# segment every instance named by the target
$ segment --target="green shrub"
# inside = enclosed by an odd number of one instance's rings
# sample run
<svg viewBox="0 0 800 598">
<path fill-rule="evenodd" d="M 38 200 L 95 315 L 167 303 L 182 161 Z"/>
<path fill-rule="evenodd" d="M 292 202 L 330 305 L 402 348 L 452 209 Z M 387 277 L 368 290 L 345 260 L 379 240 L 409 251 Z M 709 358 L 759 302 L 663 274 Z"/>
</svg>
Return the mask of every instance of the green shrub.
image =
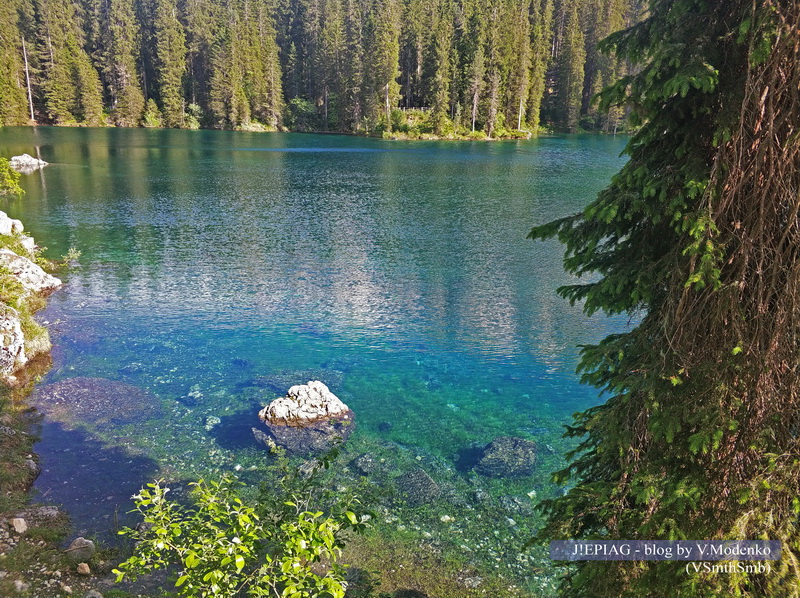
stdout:
<svg viewBox="0 0 800 598">
<path fill-rule="evenodd" d="M 0 195 L 21 195 L 26 192 L 19 186 L 20 174 L 11 168 L 9 160 L 5 158 L 0 158 Z"/>
<path fill-rule="evenodd" d="M 155 101 L 152 98 L 148 99 L 142 119 L 143 126 L 147 128 L 157 128 L 161 127 L 163 122 L 161 113 Z"/>
<path fill-rule="evenodd" d="M 362 519 L 348 508 L 324 512 L 309 507 L 310 492 L 298 491 L 292 499 L 249 506 L 240 498 L 241 483 L 230 477 L 224 477 L 218 481 L 192 483 L 192 505 L 187 507 L 166 498 L 169 489 L 159 482 L 149 484 L 135 497 L 136 509 L 144 516 L 144 524 L 135 529 L 127 528 L 119 532 L 136 540 L 135 553 L 115 570 L 118 581 L 172 565 L 177 566 L 176 593 L 181 596 L 199 597 L 222 596 L 226 598 L 244 594 L 288 598 L 343 598 L 345 592 L 344 567 L 336 562 L 344 545 L 342 534 L 347 530 L 360 531 L 366 526 Z"/>
</svg>

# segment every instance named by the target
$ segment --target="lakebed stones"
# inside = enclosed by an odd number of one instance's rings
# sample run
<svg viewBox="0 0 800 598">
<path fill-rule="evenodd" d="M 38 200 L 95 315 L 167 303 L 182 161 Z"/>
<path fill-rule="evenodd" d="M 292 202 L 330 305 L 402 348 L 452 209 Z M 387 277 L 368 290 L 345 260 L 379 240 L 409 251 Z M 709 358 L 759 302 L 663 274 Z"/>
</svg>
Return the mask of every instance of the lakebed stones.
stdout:
<svg viewBox="0 0 800 598">
<path fill-rule="evenodd" d="M 14 156 L 9 160 L 9 164 L 12 169 L 23 174 L 29 174 L 48 165 L 48 162 L 31 156 L 26 153 L 18 156 Z"/>
<path fill-rule="evenodd" d="M 50 418 L 67 423 L 76 421 L 87 422 L 98 425 L 111 422 L 122 423 L 129 423 L 156 416 L 159 412 L 160 403 L 157 397 L 144 389 L 117 381 L 103 378 L 75 377 L 37 388 L 31 396 L 31 402 Z"/>
<path fill-rule="evenodd" d="M 395 485 L 400 494 L 404 496 L 409 504 L 413 506 L 419 506 L 432 502 L 438 498 L 441 493 L 441 489 L 437 483 L 422 469 L 417 469 L 397 477 L 394 480 Z"/>
<path fill-rule="evenodd" d="M 354 413 L 320 381 L 310 381 L 306 384 L 293 386 L 287 391 L 287 395 L 276 399 L 259 412 L 259 417 L 266 426 L 269 434 L 259 434 L 254 430 L 255 437 L 269 446 L 273 443 L 286 449 L 291 454 L 305 454 L 327 451 L 337 443 L 345 441 L 354 429 Z"/>
<path fill-rule="evenodd" d="M 535 470 L 536 454 L 536 445 L 531 441 L 515 437 L 500 437 L 495 439 L 483 449 L 483 453 L 474 468 L 477 473 L 491 477 L 516 477 L 530 475 Z"/>
</svg>

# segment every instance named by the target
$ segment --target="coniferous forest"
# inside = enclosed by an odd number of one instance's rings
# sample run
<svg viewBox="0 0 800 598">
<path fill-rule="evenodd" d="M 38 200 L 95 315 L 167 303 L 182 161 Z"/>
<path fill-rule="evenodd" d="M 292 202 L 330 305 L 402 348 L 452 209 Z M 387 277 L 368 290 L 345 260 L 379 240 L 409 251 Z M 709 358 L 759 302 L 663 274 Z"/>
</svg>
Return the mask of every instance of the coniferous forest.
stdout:
<svg viewBox="0 0 800 598">
<path fill-rule="evenodd" d="M 0 7 L 0 125 L 62 124 L 270 130 L 277 129 L 352 132 L 372 134 L 397 133 L 502 137 L 536 133 L 542 125 L 560 131 L 596 130 L 613 132 L 622 124 L 621 110 L 602 115 L 592 102 L 593 95 L 625 73 L 629 67 L 598 52 L 597 41 L 642 19 L 642 0 L 5 0 Z"/>
</svg>

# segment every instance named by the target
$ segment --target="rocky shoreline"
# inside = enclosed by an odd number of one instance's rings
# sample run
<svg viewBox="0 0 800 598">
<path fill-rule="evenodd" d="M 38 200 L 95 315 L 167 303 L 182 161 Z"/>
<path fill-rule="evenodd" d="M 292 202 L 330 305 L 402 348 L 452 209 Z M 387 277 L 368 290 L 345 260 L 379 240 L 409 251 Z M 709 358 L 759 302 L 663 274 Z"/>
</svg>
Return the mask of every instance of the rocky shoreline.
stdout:
<svg viewBox="0 0 800 598">
<path fill-rule="evenodd" d="M 102 595 L 93 589 L 88 560 L 96 567 L 97 559 L 85 549 L 79 554 L 81 563 L 75 562 L 76 550 L 62 550 L 60 544 L 69 530 L 68 516 L 58 507 L 46 505 L 28 505 L 29 491 L 40 472 L 38 457 L 33 451 L 40 415 L 25 402 L 34 382 L 49 369 L 51 344 L 47 330 L 34 319 L 33 314 L 45 306 L 47 296 L 62 286 L 63 282 L 46 271 L 59 265 L 42 258 L 34 239 L 25 233 L 23 224 L 0 210 L 0 383 L 5 387 L 0 405 L 0 596 L 63 596 L 76 595 L 96 598 Z M 85 547 L 87 541 L 77 537 L 73 542 Z"/>
</svg>

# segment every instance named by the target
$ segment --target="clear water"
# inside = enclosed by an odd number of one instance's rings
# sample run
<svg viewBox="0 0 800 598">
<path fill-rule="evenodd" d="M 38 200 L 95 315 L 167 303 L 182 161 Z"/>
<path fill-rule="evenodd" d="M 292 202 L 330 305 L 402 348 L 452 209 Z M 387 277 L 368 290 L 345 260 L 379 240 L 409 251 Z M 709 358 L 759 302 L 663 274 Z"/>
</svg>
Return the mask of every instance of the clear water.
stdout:
<svg viewBox="0 0 800 598">
<path fill-rule="evenodd" d="M 574 373 L 579 346 L 627 326 L 626 319 L 588 318 L 555 294 L 555 288 L 572 280 L 562 270 L 560 245 L 526 240 L 530 226 L 580 210 L 622 165 L 623 138 L 571 137 L 497 143 L 383 141 L 339 136 L 155 130 L 0 129 L 0 156 L 38 152 L 51 166 L 23 179 L 24 199 L 0 199 L 0 208 L 22 221 L 53 258 L 74 246 L 82 252 L 80 267 L 65 275 L 68 285 L 53 296 L 41 319 L 51 322 L 55 365 L 42 384 L 77 376 L 109 378 L 149 390 L 160 404 L 160 415 L 117 427 L 69 418 L 46 420 L 38 449 L 46 469 L 36 486 L 45 499 L 64 503 L 82 528 L 97 533 L 130 507 L 129 497 L 141 484 L 158 475 L 187 478 L 241 466 L 256 469 L 264 458 L 249 433 L 259 407 L 275 397 L 275 379 L 303 383 L 311 374 L 326 382 L 358 415 L 352 451 L 396 451 L 398 472 L 407 467 L 402 454 L 447 471 L 460 452 L 503 435 L 521 435 L 561 453 L 560 429 L 573 412 L 598 402 L 597 391 L 580 386 Z M 558 465 L 560 456 L 545 457 L 534 486 L 547 494 L 547 467 Z M 206 431 L 207 416 L 219 416 L 222 423 Z M 455 468 L 453 488 L 469 476 Z"/>
</svg>

